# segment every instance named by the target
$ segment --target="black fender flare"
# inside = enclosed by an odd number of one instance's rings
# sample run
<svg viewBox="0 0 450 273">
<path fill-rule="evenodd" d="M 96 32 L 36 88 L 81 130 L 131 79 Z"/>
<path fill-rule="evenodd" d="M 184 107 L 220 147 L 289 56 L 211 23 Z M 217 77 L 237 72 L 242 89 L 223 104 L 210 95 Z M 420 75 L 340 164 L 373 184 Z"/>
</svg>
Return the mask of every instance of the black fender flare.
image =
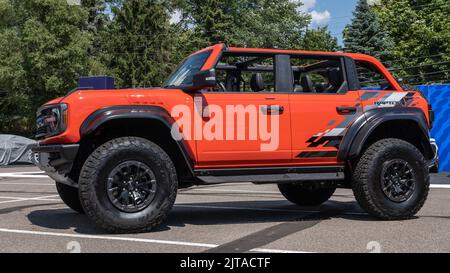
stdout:
<svg viewBox="0 0 450 273">
<path fill-rule="evenodd" d="M 173 118 L 164 108 L 156 106 L 140 106 L 113 106 L 100 109 L 94 112 L 87 117 L 80 128 L 80 133 L 81 139 L 93 133 L 102 125 L 112 120 L 127 119 L 138 119 L 158 121 L 164 125 L 170 131 L 175 123 L 176 124 Z M 195 163 L 195 158 L 193 153 L 187 144 L 184 139 L 179 140 L 173 139 L 177 144 L 178 148 L 184 159 L 192 175 L 194 175 L 193 167 Z"/>
<path fill-rule="evenodd" d="M 430 137 L 428 123 L 422 110 L 418 108 L 393 107 L 391 108 L 375 108 L 367 111 L 350 126 L 341 144 L 338 154 L 338 160 L 344 162 L 357 157 L 361 152 L 364 145 L 368 138 L 375 129 L 386 122 L 397 120 L 408 121 L 412 121 L 416 123 L 422 133 L 424 138 L 429 139 Z M 428 140 L 426 143 L 430 147 L 425 147 L 427 150 L 432 151 L 431 145 Z"/>
</svg>

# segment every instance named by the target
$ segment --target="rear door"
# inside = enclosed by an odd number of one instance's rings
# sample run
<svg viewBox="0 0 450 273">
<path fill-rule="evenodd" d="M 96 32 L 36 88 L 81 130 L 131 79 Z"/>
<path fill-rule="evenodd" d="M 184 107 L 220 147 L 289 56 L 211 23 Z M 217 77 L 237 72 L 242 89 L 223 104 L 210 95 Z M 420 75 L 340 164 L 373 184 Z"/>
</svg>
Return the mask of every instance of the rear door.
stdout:
<svg viewBox="0 0 450 273">
<path fill-rule="evenodd" d="M 362 115 L 361 103 L 358 91 L 348 91 L 349 87 L 343 59 L 335 56 L 314 56 L 291 56 L 291 63 L 294 71 L 296 91 L 289 96 L 291 113 L 292 145 L 292 162 L 301 165 L 319 165 L 327 164 L 334 165 L 339 163 L 337 158 L 340 144 L 349 127 L 356 119 Z"/>
</svg>

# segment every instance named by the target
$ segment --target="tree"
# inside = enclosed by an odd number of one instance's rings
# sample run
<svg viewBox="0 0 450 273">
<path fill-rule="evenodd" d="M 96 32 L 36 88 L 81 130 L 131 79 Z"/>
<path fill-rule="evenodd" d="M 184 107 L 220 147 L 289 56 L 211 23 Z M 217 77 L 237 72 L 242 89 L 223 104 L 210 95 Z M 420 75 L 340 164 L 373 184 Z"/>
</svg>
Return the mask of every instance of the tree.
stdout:
<svg viewBox="0 0 450 273">
<path fill-rule="evenodd" d="M 394 61 L 390 64 L 393 69 L 392 71 L 398 78 L 403 78 L 404 82 L 411 84 L 428 84 L 433 83 L 448 82 L 450 75 L 450 5 L 447 0 L 381 0 L 379 4 L 374 9 L 380 19 L 384 29 L 389 35 L 393 41 L 394 45 L 392 51 Z"/>
<path fill-rule="evenodd" d="M 320 27 L 316 29 L 311 29 L 306 31 L 301 43 L 301 48 L 305 50 L 331 51 L 337 51 L 341 49 L 337 41 L 337 38 L 332 36 L 327 27 Z"/>
<path fill-rule="evenodd" d="M 109 28 L 105 50 L 109 60 L 107 65 L 116 79 L 118 86 L 123 87 L 156 86 L 161 85 L 163 81 L 174 67 L 171 63 L 171 54 L 174 50 L 176 39 L 175 32 L 169 21 L 170 19 L 170 11 L 167 5 L 167 1 L 151 0 L 124 0 L 122 5 L 113 7 L 113 21 Z"/>
<path fill-rule="evenodd" d="M 235 46 L 258 47 L 271 47 L 290 48 L 297 47 L 301 41 L 301 37 L 310 21 L 309 15 L 298 12 L 298 7 L 302 4 L 298 1 L 282 0 L 277 1 L 265 0 L 243 0 L 229 1 L 207 0 L 184 0 L 181 8 L 184 14 L 185 21 L 184 25 L 187 30 L 193 29 L 190 34 L 195 37 L 200 37 L 202 46 L 206 44 L 211 44 L 220 41 Z M 192 47 L 197 48 L 201 47 L 196 44 Z"/>
<path fill-rule="evenodd" d="M 87 75 L 105 75 L 110 73 L 109 69 L 105 65 L 107 59 L 103 51 L 104 49 L 104 45 L 108 40 L 107 30 L 111 22 L 110 18 L 106 13 L 107 5 L 118 4 L 118 0 L 81 0 L 81 4 L 88 13 L 87 21 L 83 30 L 89 32 L 92 38 L 92 42 L 90 46 L 87 50 L 87 54 L 92 57 L 89 60 L 89 71 Z"/>
<path fill-rule="evenodd" d="M 88 56 L 85 49 L 90 46 L 91 36 L 87 33 L 80 30 L 85 27 L 87 13 L 81 6 L 69 6 L 66 1 L 54 0 L 0 0 L 0 13 L 5 15 L 0 22 L 0 88 L 3 92 L 0 101 L 0 132 L 16 133 L 30 136 L 35 128 L 35 113 L 37 106 L 53 98 L 64 95 L 67 91 L 76 86 L 77 79 L 87 71 Z"/>
<path fill-rule="evenodd" d="M 96 34 L 105 28 L 108 22 L 108 17 L 105 11 L 107 4 L 112 1 L 102 0 L 81 0 L 81 5 L 87 10 L 88 14 L 87 23 L 86 25 L 88 30 L 93 33 Z"/>
<path fill-rule="evenodd" d="M 368 4 L 367 0 L 359 0 L 353 14 L 353 18 L 350 24 L 344 29 L 344 50 L 348 52 L 361 53 L 371 55 L 379 59 L 384 62 L 390 60 L 391 43 L 387 33 L 382 27 L 377 15 Z"/>
</svg>

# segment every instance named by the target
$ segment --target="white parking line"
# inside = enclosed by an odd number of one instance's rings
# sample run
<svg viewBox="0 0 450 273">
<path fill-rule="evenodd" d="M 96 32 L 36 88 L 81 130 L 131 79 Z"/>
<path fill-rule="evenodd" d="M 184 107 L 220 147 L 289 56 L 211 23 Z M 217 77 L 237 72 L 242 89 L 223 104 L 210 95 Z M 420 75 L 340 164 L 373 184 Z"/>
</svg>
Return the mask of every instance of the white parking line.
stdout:
<svg viewBox="0 0 450 273">
<path fill-rule="evenodd" d="M 52 199 L 55 197 L 59 197 L 59 195 L 51 195 L 49 196 L 45 196 L 29 198 L 24 198 L 13 200 L 4 201 L 0 202 L 0 204 L 11 203 L 16 202 L 31 201 L 35 200 L 42 201 L 61 201 L 59 200 Z"/>
<path fill-rule="evenodd" d="M 14 182 L 0 182 L 0 185 L 29 185 L 46 186 L 55 186 L 55 184 L 53 183 L 30 183 Z"/>
<path fill-rule="evenodd" d="M 5 173 L 0 173 L 0 178 L 49 178 L 46 174 L 45 176 L 45 172 L 37 171 L 33 172 L 23 172 Z"/>
<path fill-rule="evenodd" d="M 38 175 L 45 174 L 45 172 L 41 171 L 32 171 L 28 172 L 21 172 L 5 173 L 0 173 L 0 175 L 22 175 L 20 174 L 27 175 Z"/>
<path fill-rule="evenodd" d="M 431 183 L 430 188 L 437 189 L 450 189 L 450 185 L 440 184 L 432 184 Z"/>
<path fill-rule="evenodd" d="M 18 197 L 12 197 L 0 196 L 0 199 L 8 199 L 19 200 L 23 200 L 28 198 Z"/>
<path fill-rule="evenodd" d="M 73 234 L 65 233 L 45 232 L 25 230 L 12 229 L 4 228 L 0 228 L 0 232 L 31 235 L 49 236 L 58 237 L 65 237 L 85 239 L 90 239 L 111 240 L 118 241 L 135 242 L 144 243 L 159 244 L 168 245 L 187 246 L 192 247 L 213 248 L 220 246 L 216 244 L 198 243 L 193 242 L 173 241 L 166 240 L 148 239 L 143 238 L 123 237 L 107 236 L 95 235 Z M 298 251 L 284 250 L 272 249 L 256 248 L 249 251 L 256 252 L 279 253 L 306 253 L 308 252 Z"/>
<path fill-rule="evenodd" d="M 22 174 L 4 173 L 0 173 L 0 178 L 49 178 L 47 175 L 43 175 L 37 174 L 36 175 L 32 174 Z"/>
</svg>

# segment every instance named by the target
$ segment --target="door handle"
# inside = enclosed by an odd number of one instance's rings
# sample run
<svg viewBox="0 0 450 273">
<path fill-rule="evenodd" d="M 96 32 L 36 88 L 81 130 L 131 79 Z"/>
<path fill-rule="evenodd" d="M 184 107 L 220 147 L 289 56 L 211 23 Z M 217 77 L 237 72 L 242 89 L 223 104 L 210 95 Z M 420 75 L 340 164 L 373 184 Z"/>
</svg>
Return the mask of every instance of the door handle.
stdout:
<svg viewBox="0 0 450 273">
<path fill-rule="evenodd" d="M 284 107 L 282 106 L 265 106 L 261 108 L 262 112 L 266 114 L 276 114 L 274 113 L 280 114 L 284 112 Z"/>
<path fill-rule="evenodd" d="M 356 107 L 336 107 L 337 113 L 341 115 L 348 115 L 356 113 L 357 109 Z"/>
</svg>

